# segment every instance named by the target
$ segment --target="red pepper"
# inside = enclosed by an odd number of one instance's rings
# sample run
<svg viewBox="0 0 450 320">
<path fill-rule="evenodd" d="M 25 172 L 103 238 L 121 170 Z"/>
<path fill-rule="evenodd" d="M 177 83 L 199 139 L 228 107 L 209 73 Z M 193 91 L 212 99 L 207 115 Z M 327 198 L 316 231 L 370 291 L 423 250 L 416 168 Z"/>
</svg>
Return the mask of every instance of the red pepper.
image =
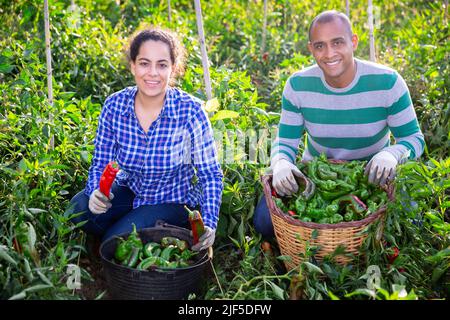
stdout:
<svg viewBox="0 0 450 320">
<path fill-rule="evenodd" d="M 395 261 L 398 256 L 400 252 L 400 251 L 397 247 L 393 247 L 393 253 L 388 255 L 388 259 L 391 265 L 394 261 Z"/>
<path fill-rule="evenodd" d="M 277 197 L 279 197 L 275 190 L 276 189 L 272 189 L 271 193 L 272 191 L 272 196 L 279 198 Z"/>
<path fill-rule="evenodd" d="M 295 216 L 296 214 L 296 212 L 292 210 L 288 210 L 288 214 L 291 216 Z"/>
<path fill-rule="evenodd" d="M 109 198 L 111 187 L 117 174 L 119 170 L 119 166 L 116 161 L 112 161 L 108 163 L 108 164 L 105 168 L 100 179 L 99 187 L 101 192 L 106 196 Z"/>
<path fill-rule="evenodd" d="M 18 237 L 14 237 L 13 240 L 13 244 L 14 248 L 17 252 L 21 254 L 23 251 L 22 247 L 17 238 Z"/>
<path fill-rule="evenodd" d="M 199 241 L 200 236 L 205 232 L 205 229 L 203 221 L 200 212 L 197 210 L 190 210 L 186 205 L 185 208 L 188 211 L 189 215 L 188 217 L 193 235 L 193 243 L 194 245 L 198 243 Z"/>
</svg>

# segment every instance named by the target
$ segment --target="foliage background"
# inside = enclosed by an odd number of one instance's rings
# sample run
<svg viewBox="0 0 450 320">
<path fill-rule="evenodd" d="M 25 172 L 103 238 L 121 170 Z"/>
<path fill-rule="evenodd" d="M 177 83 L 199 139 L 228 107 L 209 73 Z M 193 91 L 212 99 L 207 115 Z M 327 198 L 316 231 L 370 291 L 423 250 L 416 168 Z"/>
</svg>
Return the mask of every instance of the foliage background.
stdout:
<svg viewBox="0 0 450 320">
<path fill-rule="evenodd" d="M 67 269 L 70 264 L 80 265 L 80 258 L 86 254 L 84 235 L 76 231 L 63 213 L 71 197 L 83 188 L 92 155 L 97 119 L 103 102 L 108 95 L 134 83 L 124 61 L 123 50 L 131 33 L 145 23 L 167 27 L 178 32 L 188 51 L 188 64 L 184 77 L 177 82 L 181 88 L 204 99 L 203 76 L 193 1 L 187 0 L 172 1 L 172 21 L 168 22 L 167 1 L 119 0 L 115 1 L 99 0 L 50 1 L 54 103 L 52 107 L 47 104 L 43 3 L 39 0 L 0 1 L 1 26 L 0 31 L 0 158 L 0 298 L 75 299 L 89 298 L 83 290 L 67 289 Z M 254 209 L 261 194 L 259 178 L 266 168 L 266 163 L 243 161 L 223 164 L 225 187 L 216 244 L 216 276 L 207 281 L 205 299 L 222 298 L 249 299 L 257 298 L 288 299 L 294 277 L 302 284 L 303 297 L 310 299 L 344 298 L 353 291 L 349 298 L 393 298 L 402 290 L 392 285 L 401 285 L 421 298 L 444 298 L 449 294 L 449 233 L 448 218 L 449 158 L 449 44 L 448 9 L 439 1 L 388 1 L 374 1 L 379 26 L 375 31 L 378 62 L 391 66 L 402 74 L 409 86 L 417 114 L 426 139 L 427 150 L 419 163 L 407 164 L 399 173 L 398 190 L 402 190 L 392 208 L 385 233 L 390 244 L 400 247 L 402 254 L 397 266 L 387 266 L 386 255 L 390 248 L 367 242 L 368 260 L 343 268 L 331 263 L 302 265 L 297 274 L 284 274 L 281 260 L 263 255 L 259 246 L 262 240 L 254 231 L 252 220 Z M 313 63 L 306 49 L 308 22 L 323 9 L 345 10 L 345 1 L 299 1 L 279 0 L 269 1 L 266 52 L 261 53 L 263 0 L 203 1 L 204 25 L 214 93 L 220 104 L 219 111 L 228 110 L 239 112 L 238 118 L 223 112 L 224 119 L 210 118 L 216 130 L 248 131 L 273 128 L 278 123 L 282 88 L 289 74 Z M 361 41 L 356 56 L 368 60 L 368 39 L 366 1 L 351 1 L 350 16 Z M 380 291 L 366 291 L 366 267 L 372 264 L 381 265 L 383 277 Z M 223 148 L 232 147 L 236 142 L 236 136 L 223 141 Z M 82 267 L 83 281 L 93 280 L 90 272 Z M 50 150 L 50 136 L 54 136 L 55 150 Z M 397 271 L 406 265 L 407 273 Z M 405 203 L 413 205 L 405 211 Z"/>
</svg>

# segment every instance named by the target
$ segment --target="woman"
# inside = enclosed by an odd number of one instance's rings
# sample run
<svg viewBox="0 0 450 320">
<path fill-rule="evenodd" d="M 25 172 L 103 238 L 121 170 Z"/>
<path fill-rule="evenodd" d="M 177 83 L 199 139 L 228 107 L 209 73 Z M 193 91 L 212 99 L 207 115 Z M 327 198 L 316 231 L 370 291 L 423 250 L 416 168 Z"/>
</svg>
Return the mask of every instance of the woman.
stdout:
<svg viewBox="0 0 450 320">
<path fill-rule="evenodd" d="M 103 241 L 115 235 L 132 231 L 133 222 L 138 229 L 154 226 L 156 221 L 160 219 L 168 223 L 188 228 L 188 214 L 184 207 L 200 207 L 206 231 L 197 245 L 193 246 L 192 250 L 202 250 L 212 245 L 214 241 L 223 187 L 222 180 L 223 176 L 217 157 L 211 125 L 199 99 L 169 85 L 183 69 L 184 50 L 174 34 L 168 31 L 159 29 L 147 29 L 137 33 L 131 40 L 127 54 L 131 72 L 135 78 L 136 86 L 123 89 L 107 98 L 100 115 L 95 141 L 95 149 L 86 187 L 71 200 L 71 212 L 84 212 L 72 220 L 76 223 L 87 221 L 82 227 L 87 233 L 102 237 Z M 109 198 L 99 191 L 99 179 L 106 165 L 114 160 L 120 165 L 120 170 L 112 187 Z"/>
</svg>

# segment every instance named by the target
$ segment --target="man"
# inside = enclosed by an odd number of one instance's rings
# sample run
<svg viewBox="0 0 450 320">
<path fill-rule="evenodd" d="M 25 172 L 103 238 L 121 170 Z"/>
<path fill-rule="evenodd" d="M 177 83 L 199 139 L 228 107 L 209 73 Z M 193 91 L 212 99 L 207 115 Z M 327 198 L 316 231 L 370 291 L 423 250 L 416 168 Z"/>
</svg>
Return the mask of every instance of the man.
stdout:
<svg viewBox="0 0 450 320">
<path fill-rule="evenodd" d="M 425 143 L 417 119 L 406 83 L 396 71 L 378 64 L 354 58 L 353 53 L 358 47 L 358 36 L 352 32 L 351 23 L 345 14 L 333 10 L 323 12 L 313 19 L 309 29 L 308 49 L 314 57 L 317 64 L 293 74 L 287 81 L 283 91 L 281 116 L 278 134 L 272 146 L 271 167 L 273 174 L 273 187 L 280 196 L 288 196 L 298 191 L 298 186 L 294 177 L 302 174 L 296 166 L 295 161 L 300 141 L 306 131 L 306 143 L 302 159 L 308 161 L 324 152 L 331 159 L 354 160 L 370 160 L 365 169 L 369 182 L 381 185 L 394 178 L 397 165 L 409 159 L 417 159 L 423 152 Z M 254 220 L 256 230 L 266 236 L 273 236 L 273 228 L 267 207 L 263 196 L 257 207 Z M 397 144 L 390 145 L 391 132 Z"/>
</svg>

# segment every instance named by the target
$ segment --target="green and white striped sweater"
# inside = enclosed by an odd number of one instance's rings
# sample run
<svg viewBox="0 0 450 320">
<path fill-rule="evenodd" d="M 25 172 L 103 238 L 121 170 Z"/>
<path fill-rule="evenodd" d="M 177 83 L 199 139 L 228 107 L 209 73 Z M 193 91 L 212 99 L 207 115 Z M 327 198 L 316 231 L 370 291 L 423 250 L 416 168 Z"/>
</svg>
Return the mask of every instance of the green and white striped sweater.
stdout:
<svg viewBox="0 0 450 320">
<path fill-rule="evenodd" d="M 423 135 L 419 127 L 407 85 L 401 76 L 393 69 L 371 62 L 355 59 L 357 67 L 356 77 L 346 88 L 333 88 L 326 83 L 322 70 L 316 64 L 294 74 L 288 79 L 283 91 L 281 116 L 277 136 L 272 146 L 271 157 L 271 166 L 281 158 L 294 162 L 297 154 L 300 140 L 306 130 L 306 142 L 302 160 L 309 160 L 325 152 L 330 159 L 355 160 L 368 160 L 374 155 L 382 150 L 392 153 L 400 163 L 410 159 L 417 159 L 423 152 L 425 143 Z M 396 144 L 390 146 L 390 133 L 395 137 Z"/>
</svg>

